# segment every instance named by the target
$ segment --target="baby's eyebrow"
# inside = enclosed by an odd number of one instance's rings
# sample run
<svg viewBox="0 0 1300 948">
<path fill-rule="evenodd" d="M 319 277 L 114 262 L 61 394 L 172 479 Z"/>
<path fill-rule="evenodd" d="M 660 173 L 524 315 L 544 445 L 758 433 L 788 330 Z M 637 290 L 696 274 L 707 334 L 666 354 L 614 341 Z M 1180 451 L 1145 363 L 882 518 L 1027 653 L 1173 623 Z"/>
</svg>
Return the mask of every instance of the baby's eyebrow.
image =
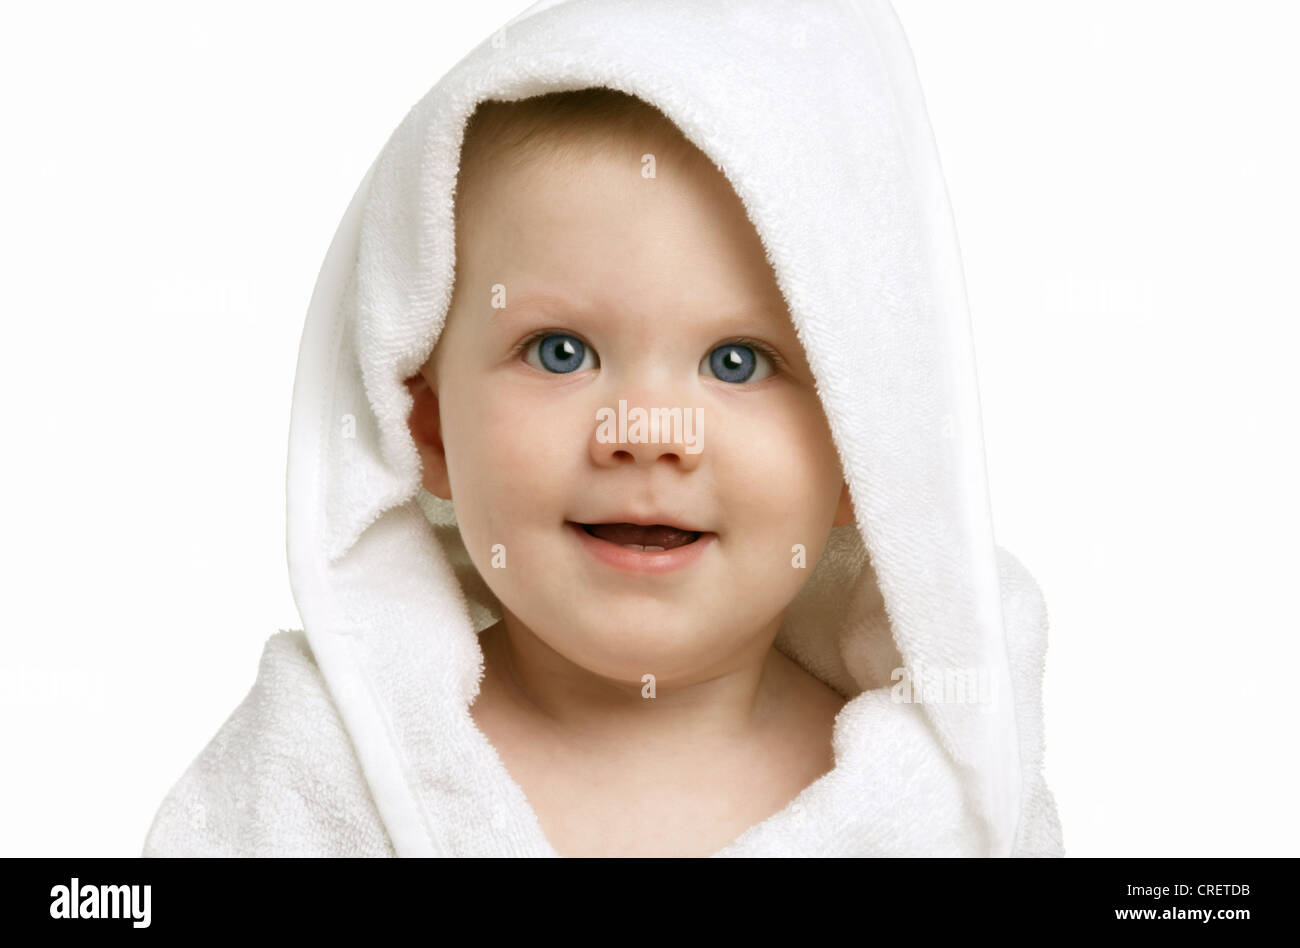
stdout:
<svg viewBox="0 0 1300 948">
<path fill-rule="evenodd" d="M 535 311 L 561 313 L 586 312 L 584 313 L 617 312 L 617 304 L 612 302 L 592 303 L 583 303 L 555 293 L 529 293 L 514 299 L 507 298 L 505 307 L 495 307 L 495 315 L 512 311 Z M 725 309 L 702 309 L 694 315 L 700 322 L 711 318 L 720 321 L 745 321 L 749 323 L 763 323 L 768 320 L 774 320 L 783 325 L 789 323 L 789 313 L 784 306 L 767 306 L 759 304 L 755 306 L 732 307 Z"/>
<path fill-rule="evenodd" d="M 494 316 L 508 313 L 512 311 L 540 311 L 550 313 L 570 313 L 587 311 L 589 307 L 555 293 L 543 293 L 533 292 L 512 300 L 507 295 L 505 307 L 495 309 Z"/>
<path fill-rule="evenodd" d="M 788 311 L 784 304 L 775 305 L 762 303 L 719 309 L 702 309 L 694 315 L 693 323 L 706 328 L 713 324 L 719 332 L 727 332 L 731 326 L 749 326 L 755 331 L 771 328 L 774 323 L 782 329 L 793 331 Z M 617 312 L 617 306 L 607 301 L 580 302 L 555 292 L 543 292 L 533 291 L 515 299 L 507 298 L 506 306 L 495 310 L 494 318 L 510 313 L 538 312 L 555 316 Z"/>
</svg>

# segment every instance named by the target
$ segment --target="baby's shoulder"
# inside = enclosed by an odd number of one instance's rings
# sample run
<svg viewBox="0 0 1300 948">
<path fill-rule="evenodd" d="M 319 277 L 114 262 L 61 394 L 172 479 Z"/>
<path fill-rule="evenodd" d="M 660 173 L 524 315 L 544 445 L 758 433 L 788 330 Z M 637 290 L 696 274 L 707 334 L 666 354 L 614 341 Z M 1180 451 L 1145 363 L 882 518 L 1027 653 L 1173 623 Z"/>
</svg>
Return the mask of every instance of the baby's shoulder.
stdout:
<svg viewBox="0 0 1300 948">
<path fill-rule="evenodd" d="M 147 834 L 144 856 L 345 855 L 388 855 L 393 853 L 351 743 L 303 631 L 285 629 L 270 637 L 264 646 L 253 687 L 166 796 Z"/>
</svg>

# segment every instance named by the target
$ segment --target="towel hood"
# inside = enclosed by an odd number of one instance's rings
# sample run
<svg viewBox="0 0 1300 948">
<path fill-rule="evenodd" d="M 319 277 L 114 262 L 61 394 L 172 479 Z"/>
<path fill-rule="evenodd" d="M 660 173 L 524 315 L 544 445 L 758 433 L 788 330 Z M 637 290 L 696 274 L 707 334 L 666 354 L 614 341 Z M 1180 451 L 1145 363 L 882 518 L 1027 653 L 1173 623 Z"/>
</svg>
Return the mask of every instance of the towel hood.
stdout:
<svg viewBox="0 0 1300 948">
<path fill-rule="evenodd" d="M 468 717 L 483 667 L 477 632 L 497 621 L 499 606 L 465 553 L 452 506 L 422 488 L 420 459 L 406 423 L 413 401 L 404 383 L 429 357 L 444 323 L 454 278 L 454 195 L 464 124 L 482 99 L 513 100 L 555 91 L 608 85 L 659 107 L 727 176 L 762 241 L 813 371 L 855 506 L 856 524 L 834 528 L 828 546 L 787 615 L 776 646 L 849 699 L 890 686 L 894 667 L 982 669 L 989 675 L 994 701 L 923 705 L 980 839 L 979 854 L 1009 855 L 1020 810 L 1020 765 L 988 494 L 975 367 L 960 259 L 947 194 L 910 50 L 890 4 L 865 0 L 700 3 L 689 0 L 547 0 L 526 10 L 466 55 L 408 113 L 372 163 L 337 228 L 309 304 L 296 371 L 287 470 L 287 549 L 291 586 L 310 645 L 353 744 L 382 819 L 398 855 L 463 853 L 456 825 L 491 822 L 523 852 L 547 853 L 544 837 L 500 814 L 530 814 L 521 792 L 504 774 L 496 754 Z"/>
</svg>

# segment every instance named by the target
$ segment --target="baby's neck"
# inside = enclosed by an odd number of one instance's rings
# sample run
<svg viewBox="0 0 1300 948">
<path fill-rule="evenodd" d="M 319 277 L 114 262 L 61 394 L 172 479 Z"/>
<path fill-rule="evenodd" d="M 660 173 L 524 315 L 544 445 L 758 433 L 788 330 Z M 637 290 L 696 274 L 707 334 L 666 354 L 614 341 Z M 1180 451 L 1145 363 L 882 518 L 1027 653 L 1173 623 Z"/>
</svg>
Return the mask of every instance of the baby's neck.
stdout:
<svg viewBox="0 0 1300 948">
<path fill-rule="evenodd" d="M 624 683 L 602 678 L 568 661 L 508 618 L 479 634 L 486 667 L 476 714 L 508 715 L 516 727 L 526 727 L 556 743 L 612 760 L 629 751 L 638 755 L 660 751 L 719 753 L 767 741 L 790 710 L 788 699 L 810 676 L 771 646 L 769 637 L 762 636 L 752 655 L 733 657 L 726 668 L 701 672 L 688 683 L 648 681 Z M 775 635 L 779 617 L 770 632 Z"/>
<path fill-rule="evenodd" d="M 562 719 L 545 714 L 509 678 L 503 628 L 482 633 L 487 672 L 470 713 L 528 799 L 550 844 L 562 855 L 710 855 L 750 826 L 772 815 L 835 765 L 832 740 L 835 720 L 845 700 L 774 648 L 762 661 L 754 712 L 747 717 L 685 702 L 677 715 L 657 713 L 665 707 L 620 690 L 612 696 L 627 702 L 646 701 L 639 714 L 594 712 L 591 705 L 569 704 Z M 693 700 L 706 702 L 710 696 L 698 691 Z M 685 711 L 700 712 L 694 722 Z"/>
</svg>

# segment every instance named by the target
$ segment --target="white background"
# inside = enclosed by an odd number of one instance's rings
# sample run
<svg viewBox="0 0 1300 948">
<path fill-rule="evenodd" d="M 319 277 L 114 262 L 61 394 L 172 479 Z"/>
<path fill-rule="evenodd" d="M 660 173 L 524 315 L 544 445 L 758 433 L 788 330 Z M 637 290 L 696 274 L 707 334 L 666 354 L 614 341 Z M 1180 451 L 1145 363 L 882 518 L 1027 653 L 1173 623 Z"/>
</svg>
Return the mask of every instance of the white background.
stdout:
<svg viewBox="0 0 1300 948">
<path fill-rule="evenodd" d="M 896 2 L 927 96 L 962 242 L 979 366 L 997 534 L 1040 580 L 1052 618 L 1046 682 L 1047 768 L 1070 855 L 1296 855 L 1294 706 L 1300 624 L 1296 616 L 1300 289 L 1297 6 L 1283 2 Z M 0 180 L 5 342 L 0 352 L 5 418 L 4 644 L 0 659 L 0 855 L 137 855 L 162 797 L 250 689 L 265 638 L 300 624 L 287 581 L 284 547 L 284 464 L 296 347 L 319 264 L 356 184 L 406 111 L 467 51 L 527 4 L 478 0 L 472 4 L 369 2 L 363 4 L 88 4 L 10 8 L 0 39 Z"/>
</svg>

